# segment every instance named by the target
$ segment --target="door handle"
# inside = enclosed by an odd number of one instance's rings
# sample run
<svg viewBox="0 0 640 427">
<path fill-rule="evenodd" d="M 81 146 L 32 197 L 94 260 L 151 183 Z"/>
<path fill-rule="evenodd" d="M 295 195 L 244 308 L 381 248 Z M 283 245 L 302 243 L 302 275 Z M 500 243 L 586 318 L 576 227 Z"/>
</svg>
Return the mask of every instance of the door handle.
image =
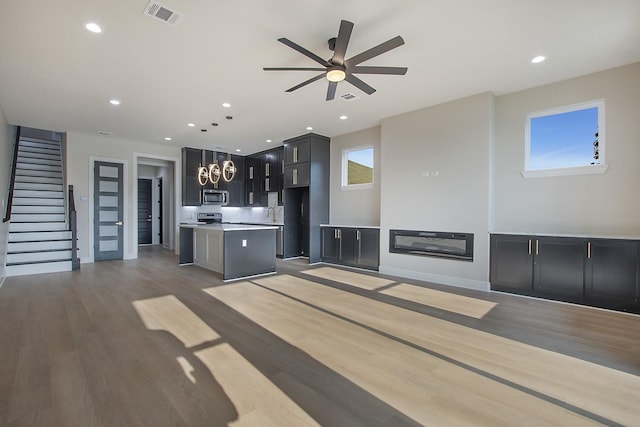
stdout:
<svg viewBox="0 0 640 427">
<path fill-rule="evenodd" d="M 119 221 L 114 224 L 116 225 L 121 225 L 119 226 L 123 225 L 123 222 L 122 221 Z"/>
</svg>

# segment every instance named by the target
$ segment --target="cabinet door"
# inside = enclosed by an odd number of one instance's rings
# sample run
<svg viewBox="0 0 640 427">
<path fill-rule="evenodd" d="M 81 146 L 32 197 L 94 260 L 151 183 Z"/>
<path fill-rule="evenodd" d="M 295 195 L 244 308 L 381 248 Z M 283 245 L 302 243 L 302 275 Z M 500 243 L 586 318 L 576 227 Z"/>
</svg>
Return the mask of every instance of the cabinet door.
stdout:
<svg viewBox="0 0 640 427">
<path fill-rule="evenodd" d="M 285 165 L 291 165 L 299 163 L 310 162 L 310 139 L 303 139 L 303 140 L 292 142 L 286 143 L 284 146 Z"/>
<path fill-rule="evenodd" d="M 290 165 L 285 167 L 285 174 L 284 178 L 285 188 L 308 187 L 310 183 L 310 163 L 303 163 L 296 165 Z"/>
<path fill-rule="evenodd" d="M 338 234 L 340 245 L 339 259 L 340 263 L 347 265 L 356 266 L 358 258 L 358 251 L 357 230 L 353 228 L 339 228 Z"/>
<path fill-rule="evenodd" d="M 245 158 L 245 180 L 251 180 L 257 177 L 257 171 L 258 165 L 256 165 L 256 160 L 254 157 L 248 156 L 246 157 Z"/>
<path fill-rule="evenodd" d="M 228 206 L 235 207 L 240 207 L 245 206 L 245 183 L 244 179 L 245 167 L 245 161 L 243 156 L 235 155 L 231 155 L 231 159 L 236 167 L 236 173 L 232 180 L 227 183 L 227 189 L 229 192 L 229 201 Z"/>
<path fill-rule="evenodd" d="M 590 303 L 601 306 L 610 307 L 624 307 L 633 305 L 638 302 L 638 279 L 640 271 L 640 242 L 631 240 L 592 239 L 588 241 L 585 282 L 585 294 Z"/>
<path fill-rule="evenodd" d="M 338 245 L 339 240 L 337 234 L 339 229 L 332 227 L 321 227 L 321 258 L 323 262 L 336 263 L 338 259 L 339 252 Z"/>
<path fill-rule="evenodd" d="M 197 174 L 202 162 L 202 152 L 200 149 L 186 148 L 182 148 L 182 206 L 201 206 L 201 187 L 199 183 Z"/>
<path fill-rule="evenodd" d="M 534 240 L 532 236 L 502 235 L 495 234 L 491 235 L 490 250 L 490 277 L 491 289 L 526 294 L 531 294 L 533 290 L 533 248 Z"/>
<path fill-rule="evenodd" d="M 246 180 L 245 183 L 245 206 L 257 206 L 259 203 L 259 195 L 254 188 L 256 183 L 252 180 Z"/>
<path fill-rule="evenodd" d="M 358 228 L 356 238 L 358 242 L 359 250 L 357 263 L 358 267 L 378 270 L 379 266 L 379 229 L 359 229 Z"/>
<path fill-rule="evenodd" d="M 584 277 L 584 264 L 586 244 L 584 239 L 557 237 L 540 237 L 535 240 L 534 279 L 534 289 L 537 295 L 569 301 L 579 301 L 583 299 Z"/>
</svg>

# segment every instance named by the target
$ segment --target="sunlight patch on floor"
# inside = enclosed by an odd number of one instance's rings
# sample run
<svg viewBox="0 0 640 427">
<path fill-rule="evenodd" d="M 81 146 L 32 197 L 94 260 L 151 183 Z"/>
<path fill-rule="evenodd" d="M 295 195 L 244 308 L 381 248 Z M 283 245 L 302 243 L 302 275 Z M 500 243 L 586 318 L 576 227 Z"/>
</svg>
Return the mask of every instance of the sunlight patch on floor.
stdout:
<svg viewBox="0 0 640 427">
<path fill-rule="evenodd" d="M 302 271 L 302 273 L 324 279 L 342 283 L 364 289 L 371 290 L 375 290 L 382 287 L 387 286 L 395 282 L 391 280 L 366 275 L 354 272 L 328 267 L 321 267 Z"/>
</svg>

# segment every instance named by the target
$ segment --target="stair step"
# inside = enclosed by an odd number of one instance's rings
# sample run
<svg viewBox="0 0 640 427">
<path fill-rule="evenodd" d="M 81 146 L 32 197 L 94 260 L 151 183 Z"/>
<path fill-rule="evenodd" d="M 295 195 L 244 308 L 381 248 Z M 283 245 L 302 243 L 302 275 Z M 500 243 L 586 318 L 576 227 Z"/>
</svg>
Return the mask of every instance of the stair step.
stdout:
<svg viewBox="0 0 640 427">
<path fill-rule="evenodd" d="M 56 198 L 44 199 L 40 198 L 24 197 L 16 197 L 14 193 L 12 204 L 14 206 L 64 206 L 64 198 Z"/>
<path fill-rule="evenodd" d="M 7 248 L 8 253 L 28 252 L 57 250 L 71 250 L 72 246 L 72 240 L 53 240 L 51 241 L 44 241 L 22 242 L 9 242 Z"/>
<path fill-rule="evenodd" d="M 19 144 L 22 147 L 44 147 L 55 148 L 59 149 L 60 145 L 60 141 L 50 140 L 46 139 L 30 138 L 21 138 Z"/>
<path fill-rule="evenodd" d="M 52 262 L 32 264 L 7 265 L 5 271 L 7 277 L 10 277 L 26 275 L 48 273 L 70 271 L 72 271 L 72 265 L 71 261 L 59 261 L 57 262 Z"/>
<path fill-rule="evenodd" d="M 18 164 L 30 164 L 45 165 L 61 167 L 61 159 L 47 159 L 31 157 L 27 156 L 19 155 L 17 159 Z"/>
<path fill-rule="evenodd" d="M 61 205 L 55 205 L 51 206 L 47 205 L 27 205 L 29 206 L 20 205 L 22 206 L 12 205 L 11 215 L 20 214 L 41 214 L 45 213 L 50 214 L 65 214 L 65 207 Z"/>
<path fill-rule="evenodd" d="M 40 170 L 16 169 L 16 177 L 20 177 L 27 176 L 48 177 L 56 179 L 62 179 L 62 174 L 61 169 L 58 171 Z"/>
<path fill-rule="evenodd" d="M 24 232 L 10 232 L 8 241 L 9 243 L 18 242 L 34 242 L 54 240 L 71 240 L 72 236 L 71 231 L 66 230 L 64 231 L 50 231 Z"/>
<path fill-rule="evenodd" d="M 14 190 L 22 190 L 45 191 L 56 191 L 63 192 L 63 184 L 38 183 L 34 183 L 14 182 Z"/>
<path fill-rule="evenodd" d="M 6 258 L 6 264 L 10 265 L 30 263 L 49 262 L 55 261 L 70 260 L 72 256 L 72 251 L 68 248 L 63 250 L 40 251 L 34 252 L 7 253 Z"/>
<path fill-rule="evenodd" d="M 9 231 L 10 233 L 16 231 L 24 231 L 28 232 L 35 231 L 63 231 L 67 230 L 68 226 L 65 222 L 52 222 L 30 223 L 17 223 L 10 220 Z"/>
<path fill-rule="evenodd" d="M 31 223 L 54 222 L 65 222 L 65 214 L 39 213 L 18 213 L 16 214 L 12 213 L 11 218 L 11 223 Z"/>
<path fill-rule="evenodd" d="M 18 149 L 18 154 L 31 153 L 37 154 L 54 155 L 60 155 L 60 148 L 52 148 L 32 146 L 22 146 L 22 142 Z"/>
<path fill-rule="evenodd" d="M 53 172 L 61 171 L 61 166 L 59 165 L 55 166 L 51 165 L 37 165 L 37 164 L 17 162 L 16 165 L 16 169 L 27 170 L 32 171 L 30 170 L 49 171 L 55 171 Z"/>
<path fill-rule="evenodd" d="M 16 198 L 33 198 L 56 199 L 63 199 L 64 195 L 63 191 L 33 190 L 25 190 L 19 189 L 21 190 L 14 190 L 13 196 Z"/>
<path fill-rule="evenodd" d="M 53 160 L 61 161 L 61 154 L 59 153 L 54 154 L 44 153 L 33 152 L 28 150 L 22 150 L 18 149 L 18 156 L 21 157 L 36 159 Z"/>
<path fill-rule="evenodd" d="M 38 183 L 49 184 L 62 185 L 63 182 L 62 178 L 55 178 L 38 176 L 24 175 L 16 175 L 15 179 L 15 183 L 21 182 L 22 183 Z"/>
</svg>

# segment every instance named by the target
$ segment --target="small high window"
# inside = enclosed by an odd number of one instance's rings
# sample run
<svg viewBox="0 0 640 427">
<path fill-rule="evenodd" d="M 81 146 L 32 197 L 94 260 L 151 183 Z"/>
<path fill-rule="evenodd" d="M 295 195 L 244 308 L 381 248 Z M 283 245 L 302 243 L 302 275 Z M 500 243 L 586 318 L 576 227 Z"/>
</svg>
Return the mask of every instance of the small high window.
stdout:
<svg viewBox="0 0 640 427">
<path fill-rule="evenodd" d="M 373 184 L 374 158 L 374 147 L 364 147 L 355 149 L 343 150 L 342 185 L 343 188 L 371 188 Z"/>
<path fill-rule="evenodd" d="M 528 177 L 603 173 L 606 169 L 604 150 L 604 101 L 600 100 L 532 113 L 527 116 L 527 124 L 525 145 L 525 169 L 522 176 Z"/>
</svg>

